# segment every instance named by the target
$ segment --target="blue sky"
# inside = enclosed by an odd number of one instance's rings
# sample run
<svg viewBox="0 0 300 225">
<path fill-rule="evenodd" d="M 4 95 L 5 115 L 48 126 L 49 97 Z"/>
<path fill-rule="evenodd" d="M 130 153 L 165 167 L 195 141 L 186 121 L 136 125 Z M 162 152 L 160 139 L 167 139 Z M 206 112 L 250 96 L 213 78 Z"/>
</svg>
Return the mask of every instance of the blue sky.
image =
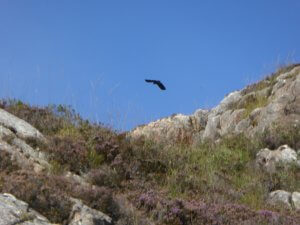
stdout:
<svg viewBox="0 0 300 225">
<path fill-rule="evenodd" d="M 192 114 L 197 108 L 209 108 L 215 106 L 228 93 L 260 79 L 277 68 L 281 64 L 300 61 L 300 0 L 253 0 L 249 1 L 217 0 L 190 1 L 168 0 L 93 0 L 0 0 L 0 98 L 16 98 L 35 105 L 60 104 L 69 104 L 85 118 L 109 124 L 118 129 L 127 129 L 175 113 Z M 166 85 L 167 91 L 161 91 L 156 87 L 143 81 L 147 78 L 160 80 Z"/>
</svg>

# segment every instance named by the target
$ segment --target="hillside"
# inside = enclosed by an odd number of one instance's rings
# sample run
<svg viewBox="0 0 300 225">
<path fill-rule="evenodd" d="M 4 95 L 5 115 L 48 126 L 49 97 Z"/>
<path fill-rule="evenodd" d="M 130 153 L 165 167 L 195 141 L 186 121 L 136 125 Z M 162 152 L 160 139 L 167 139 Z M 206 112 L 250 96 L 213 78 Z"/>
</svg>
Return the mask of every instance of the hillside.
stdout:
<svg viewBox="0 0 300 225">
<path fill-rule="evenodd" d="M 96 225 L 100 224 L 131 225 L 144 224 L 175 225 L 209 224 L 213 225 L 300 224 L 300 98 L 300 64 L 295 64 L 281 68 L 261 81 L 229 94 L 215 108 L 208 110 L 199 109 L 192 115 L 177 114 L 138 127 L 127 133 L 120 133 L 100 124 L 95 124 L 83 119 L 70 108 L 62 105 L 45 107 L 31 106 L 18 100 L 2 99 L 0 103 L 0 224 L 45 224 Z"/>
</svg>

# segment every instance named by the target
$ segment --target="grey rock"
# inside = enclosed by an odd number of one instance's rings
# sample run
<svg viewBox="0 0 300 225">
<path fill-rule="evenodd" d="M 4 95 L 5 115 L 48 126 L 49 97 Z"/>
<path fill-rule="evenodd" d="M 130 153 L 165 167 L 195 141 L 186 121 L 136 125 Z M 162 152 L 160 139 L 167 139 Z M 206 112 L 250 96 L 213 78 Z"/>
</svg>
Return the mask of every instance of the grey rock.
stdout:
<svg viewBox="0 0 300 225">
<path fill-rule="evenodd" d="M 286 167 L 293 163 L 296 163 L 297 159 L 297 154 L 295 150 L 286 145 L 282 145 L 276 150 L 271 151 L 270 149 L 266 148 L 259 151 L 256 156 L 256 163 L 262 168 L 271 173 L 275 173 L 277 169 L 277 165 Z"/>
<path fill-rule="evenodd" d="M 27 138 L 31 138 L 38 139 L 41 141 L 45 142 L 46 140 L 44 136 L 35 128 L 25 121 L 9 113 L 2 109 L 0 109 L 0 125 L 1 125 L 13 131 L 17 136 L 25 139 Z"/>
<path fill-rule="evenodd" d="M 143 126 L 139 126 L 132 131 L 129 135 L 134 138 L 138 138 L 143 136 L 147 138 L 150 138 L 158 142 L 170 142 L 185 141 L 187 136 L 192 139 L 192 136 L 203 130 L 206 125 L 207 120 L 209 111 L 207 110 L 198 110 L 192 115 L 188 115 L 178 114 L 165 118 L 152 122 L 147 125 Z"/>
<path fill-rule="evenodd" d="M 207 124 L 204 131 L 202 138 L 204 140 L 211 140 L 218 139 L 220 135 L 219 133 L 220 129 L 220 115 L 216 115 L 212 114 L 213 115 L 209 115 Z"/>
<path fill-rule="evenodd" d="M 235 126 L 235 130 L 234 130 L 236 134 L 239 134 L 247 131 L 247 130 L 251 125 L 251 120 L 249 118 L 245 118 L 247 119 L 244 119 L 238 122 L 239 123 Z"/>
<path fill-rule="evenodd" d="M 110 217 L 103 213 L 99 211 L 92 209 L 85 205 L 80 200 L 76 199 L 71 199 L 74 203 L 71 214 L 70 219 L 69 225 L 110 225 L 112 224 L 112 220 Z"/>
<path fill-rule="evenodd" d="M 0 194 L 0 225 L 15 225 L 19 224 L 24 225 L 51 225 L 47 218 L 46 218 L 34 210 L 30 209 L 28 205 L 28 204 L 20 200 L 16 199 L 13 195 L 5 193 L 4 194 Z"/>
<path fill-rule="evenodd" d="M 41 133 L 26 122 L 0 109 L 0 145 L 1 149 L 11 154 L 12 158 L 15 159 L 20 167 L 26 169 L 32 169 L 36 172 L 41 172 L 49 169 L 50 165 L 47 161 L 47 153 L 43 152 L 38 149 L 34 149 L 26 143 L 23 139 L 31 138 L 37 139 L 45 144 L 48 142 Z"/>
<path fill-rule="evenodd" d="M 213 114 L 217 115 L 222 113 L 228 110 L 235 108 L 237 103 L 239 102 L 242 97 L 241 92 L 239 91 L 235 91 L 229 94 L 222 100 L 218 106 L 217 106 L 212 110 Z"/>
<path fill-rule="evenodd" d="M 26 144 L 23 140 L 16 137 L 13 133 L 9 133 L 9 139 L 7 138 L 8 136 L 3 137 L 4 132 L 3 134 L 0 130 L 0 146 L 1 150 L 3 150 L 9 153 L 12 157 L 18 164 L 21 168 L 33 170 L 36 172 L 40 172 L 45 171 L 50 169 L 50 164 L 48 163 L 46 153 L 33 149 L 32 147 Z M 2 134 L 2 138 L 1 139 L 1 134 Z"/>
<path fill-rule="evenodd" d="M 283 190 L 277 190 L 272 192 L 271 192 L 268 197 L 267 202 L 272 205 L 276 205 L 280 204 L 290 209 L 292 209 L 291 199 L 292 195 L 291 193 Z"/>
<path fill-rule="evenodd" d="M 240 124 L 239 123 L 243 118 L 243 116 L 245 109 L 240 109 L 238 110 L 230 110 L 226 111 L 221 115 L 220 120 L 220 127 L 221 127 L 220 131 L 220 135 L 223 136 L 230 133 L 235 133 L 236 130 L 238 134 L 239 132 L 240 131 L 236 129 L 236 124 Z"/>
</svg>

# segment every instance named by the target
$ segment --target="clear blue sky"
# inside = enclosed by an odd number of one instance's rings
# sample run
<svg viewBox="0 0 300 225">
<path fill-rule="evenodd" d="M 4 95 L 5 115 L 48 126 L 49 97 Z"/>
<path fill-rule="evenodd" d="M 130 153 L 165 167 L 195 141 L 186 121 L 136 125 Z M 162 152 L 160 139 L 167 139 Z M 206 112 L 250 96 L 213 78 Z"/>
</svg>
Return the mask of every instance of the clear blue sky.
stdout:
<svg viewBox="0 0 300 225">
<path fill-rule="evenodd" d="M 260 79 L 284 62 L 300 62 L 300 0 L 253 0 L 249 1 L 213 0 L 104 0 L 0 0 L 0 97 L 17 98 L 32 104 L 45 105 L 51 103 L 72 105 L 83 117 L 110 124 L 116 128 L 127 129 L 175 113 L 191 114 L 198 108 L 209 108 L 214 106 L 228 93 Z M 156 87 L 143 81 L 147 78 L 160 80 L 167 86 L 167 91 L 161 91 Z"/>
</svg>

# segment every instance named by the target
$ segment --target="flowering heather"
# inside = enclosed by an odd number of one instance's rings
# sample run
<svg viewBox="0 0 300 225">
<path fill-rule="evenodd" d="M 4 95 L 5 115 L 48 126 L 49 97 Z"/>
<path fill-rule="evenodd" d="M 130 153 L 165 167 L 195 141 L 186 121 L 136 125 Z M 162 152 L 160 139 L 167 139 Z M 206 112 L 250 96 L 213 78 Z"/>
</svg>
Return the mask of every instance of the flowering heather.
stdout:
<svg viewBox="0 0 300 225">
<path fill-rule="evenodd" d="M 140 208 L 144 208 L 149 213 L 155 215 L 158 224 L 187 225 L 199 224 L 212 225 L 232 225 L 251 224 L 249 225 L 263 224 L 280 225 L 285 224 L 298 225 L 300 217 L 285 216 L 269 210 L 261 210 L 255 211 L 244 205 L 229 203 L 225 204 L 211 203 L 207 203 L 200 201 L 189 201 L 176 199 L 176 200 L 165 199 L 152 190 L 145 193 L 141 194 L 138 200 Z"/>
</svg>

